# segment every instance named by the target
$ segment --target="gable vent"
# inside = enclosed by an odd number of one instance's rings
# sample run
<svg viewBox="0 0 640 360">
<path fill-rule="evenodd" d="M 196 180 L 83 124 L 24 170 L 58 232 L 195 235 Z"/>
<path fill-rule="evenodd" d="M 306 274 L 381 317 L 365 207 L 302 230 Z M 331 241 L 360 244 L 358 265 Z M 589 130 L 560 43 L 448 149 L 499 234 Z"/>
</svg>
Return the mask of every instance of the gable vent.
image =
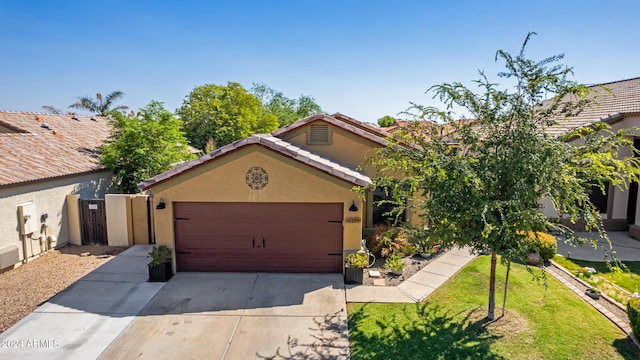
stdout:
<svg viewBox="0 0 640 360">
<path fill-rule="evenodd" d="M 328 124 L 312 124 L 310 128 L 308 139 L 308 144 L 331 144 L 330 130 Z"/>
</svg>

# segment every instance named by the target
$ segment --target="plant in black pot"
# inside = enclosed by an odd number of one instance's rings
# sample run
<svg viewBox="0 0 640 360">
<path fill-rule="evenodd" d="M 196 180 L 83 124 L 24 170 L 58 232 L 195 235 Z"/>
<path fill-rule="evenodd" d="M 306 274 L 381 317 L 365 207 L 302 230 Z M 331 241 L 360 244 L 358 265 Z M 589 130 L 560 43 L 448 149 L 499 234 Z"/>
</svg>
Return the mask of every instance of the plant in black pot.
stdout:
<svg viewBox="0 0 640 360">
<path fill-rule="evenodd" d="M 345 259 L 345 273 L 344 278 L 346 284 L 363 284 L 363 269 L 368 266 L 368 261 L 367 256 L 362 252 L 355 252 L 347 255 Z"/>
<path fill-rule="evenodd" d="M 163 245 L 159 246 L 154 245 L 151 252 L 148 254 L 152 261 L 148 264 L 149 276 L 149 282 L 167 282 L 172 276 L 172 253 L 171 249 Z"/>
</svg>

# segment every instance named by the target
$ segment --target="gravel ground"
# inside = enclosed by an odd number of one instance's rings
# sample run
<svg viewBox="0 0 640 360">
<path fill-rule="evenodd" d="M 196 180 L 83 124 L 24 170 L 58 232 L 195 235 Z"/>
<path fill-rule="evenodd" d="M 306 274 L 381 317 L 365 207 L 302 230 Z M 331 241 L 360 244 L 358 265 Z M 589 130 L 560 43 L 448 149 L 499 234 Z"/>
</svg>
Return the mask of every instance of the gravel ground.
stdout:
<svg viewBox="0 0 640 360">
<path fill-rule="evenodd" d="M 405 268 L 402 275 L 394 275 L 384 268 L 385 258 L 376 257 L 376 262 L 367 270 L 376 270 L 380 272 L 381 278 L 385 278 L 385 286 L 396 286 L 412 276 L 429 263 L 445 252 L 443 250 L 437 254 L 427 259 L 423 258 L 418 255 L 409 256 L 402 259 L 405 264 Z M 374 278 L 369 277 L 368 271 L 364 271 L 363 280 L 363 285 L 373 285 Z"/>
<path fill-rule="evenodd" d="M 15 269 L 0 273 L 0 325 L 0 334 L 33 311 L 40 305 L 88 273 L 111 259 L 127 248 L 122 247 L 67 245 L 57 250 L 53 250 L 34 260 Z"/>
</svg>

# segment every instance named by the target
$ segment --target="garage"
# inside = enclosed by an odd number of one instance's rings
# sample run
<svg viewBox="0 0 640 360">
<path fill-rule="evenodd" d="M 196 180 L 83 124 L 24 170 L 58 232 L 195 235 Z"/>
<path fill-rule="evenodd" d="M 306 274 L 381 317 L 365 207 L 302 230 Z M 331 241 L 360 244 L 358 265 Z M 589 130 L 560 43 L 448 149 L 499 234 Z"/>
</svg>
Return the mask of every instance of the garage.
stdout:
<svg viewBox="0 0 640 360">
<path fill-rule="evenodd" d="M 255 203 L 223 202 L 174 202 L 173 207 L 177 271 L 258 272 L 313 272 L 342 273 L 343 231 L 343 203 Z"/>
</svg>

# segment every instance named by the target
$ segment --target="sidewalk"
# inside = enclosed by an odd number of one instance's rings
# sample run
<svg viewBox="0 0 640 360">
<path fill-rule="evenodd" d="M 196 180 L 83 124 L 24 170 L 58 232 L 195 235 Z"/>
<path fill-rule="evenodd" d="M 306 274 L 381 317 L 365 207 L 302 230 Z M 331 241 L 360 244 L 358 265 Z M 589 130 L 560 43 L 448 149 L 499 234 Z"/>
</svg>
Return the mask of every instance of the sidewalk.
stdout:
<svg viewBox="0 0 640 360">
<path fill-rule="evenodd" d="M 574 259 L 601 262 L 605 262 L 605 255 L 608 255 L 613 249 L 617 258 L 622 261 L 640 261 L 640 241 L 630 237 L 627 231 L 606 232 L 611 240 L 612 250 L 606 240 L 599 238 L 598 233 L 580 232 L 576 232 L 579 236 L 597 240 L 597 249 L 594 249 L 592 243 L 585 243 L 584 245 L 575 247 L 564 243 L 563 239 L 558 238 L 557 245 L 557 254 Z"/>
<path fill-rule="evenodd" d="M 347 302 L 380 303 L 413 303 L 420 302 L 472 260 L 476 256 L 470 254 L 469 249 L 463 249 L 455 248 L 448 251 L 427 265 L 417 273 L 412 276 L 397 287 L 350 285 L 345 285 Z"/>
</svg>

